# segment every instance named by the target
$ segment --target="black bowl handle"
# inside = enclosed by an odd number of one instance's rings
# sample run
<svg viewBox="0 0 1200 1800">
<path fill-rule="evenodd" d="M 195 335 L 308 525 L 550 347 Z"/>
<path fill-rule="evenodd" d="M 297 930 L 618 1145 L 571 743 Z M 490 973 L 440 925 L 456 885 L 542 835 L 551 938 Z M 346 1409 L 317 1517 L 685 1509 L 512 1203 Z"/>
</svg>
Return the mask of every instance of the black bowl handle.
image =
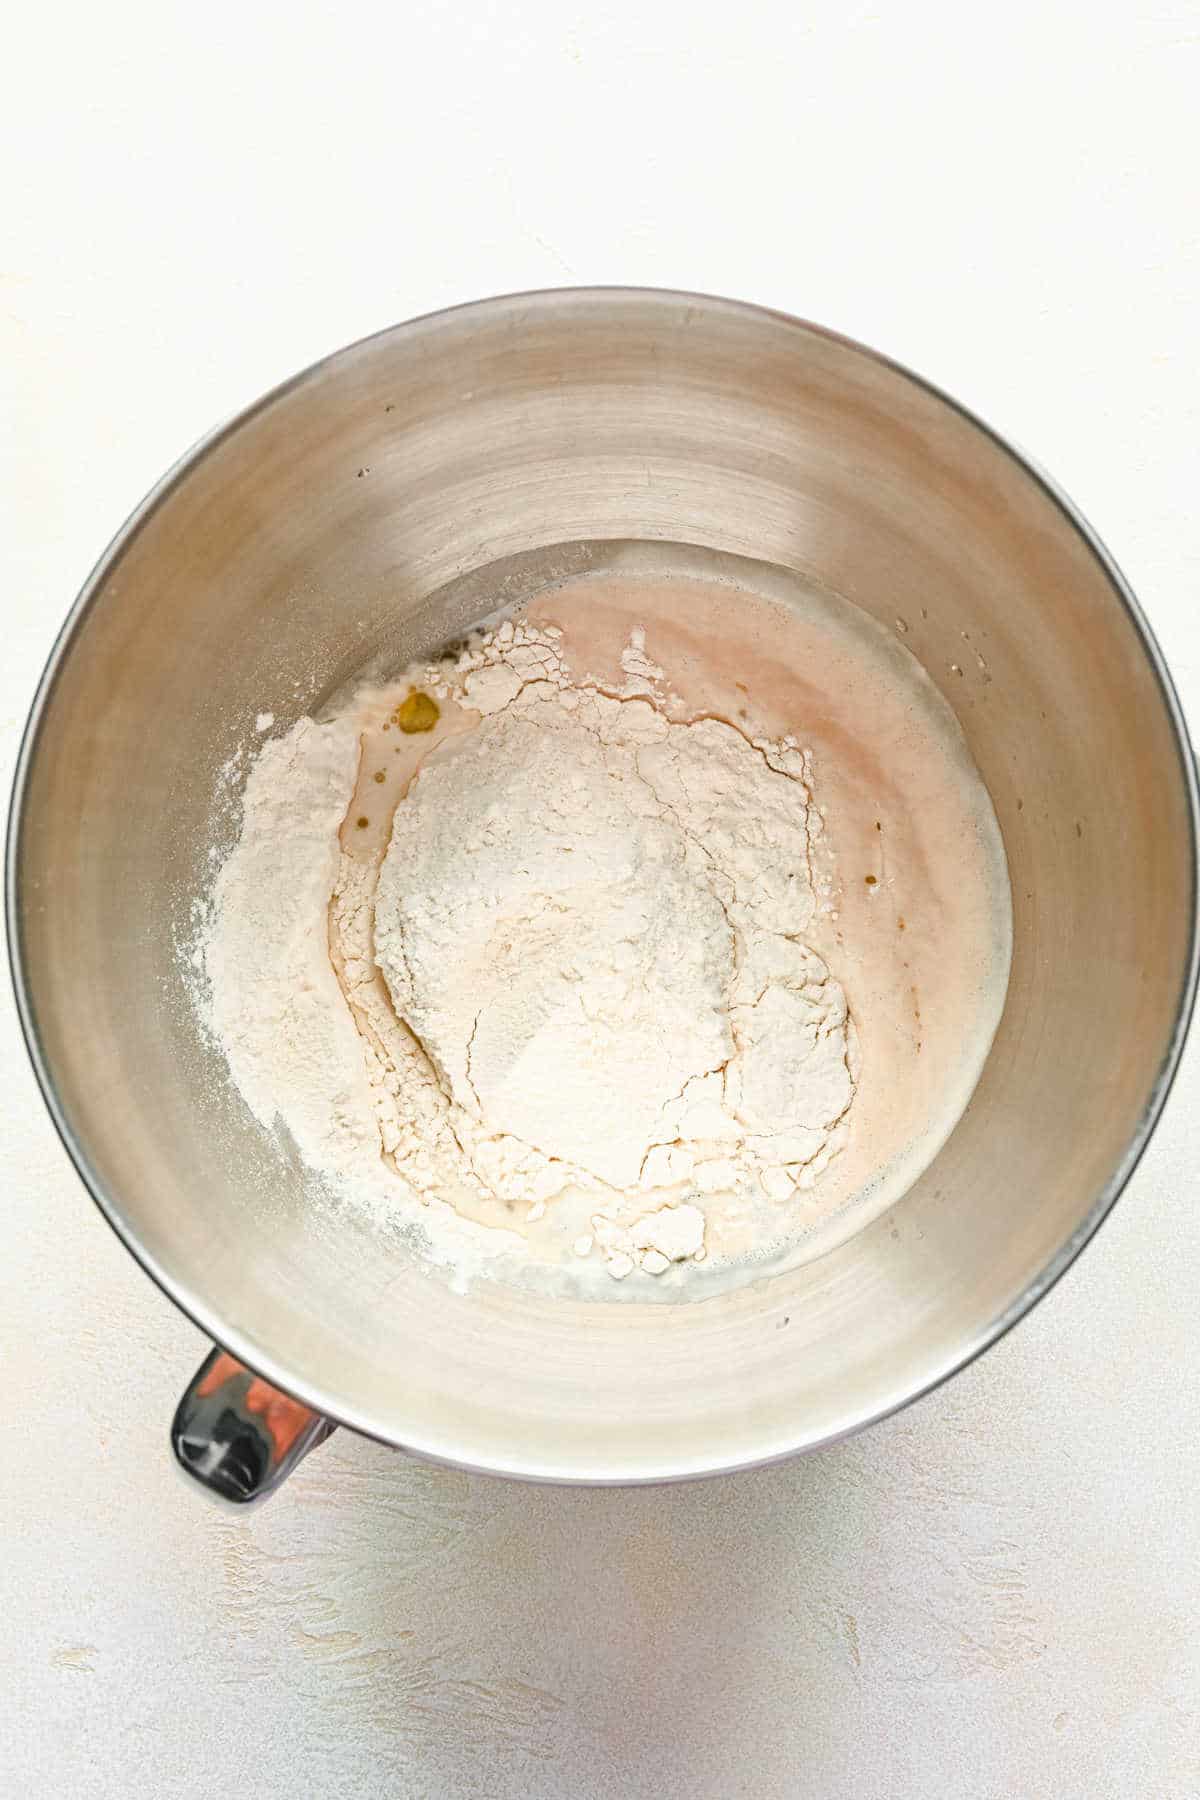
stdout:
<svg viewBox="0 0 1200 1800">
<path fill-rule="evenodd" d="M 335 1427 L 331 1421 L 271 1386 L 227 1353 L 216 1349 L 204 1361 L 180 1402 L 171 1429 L 171 1446 L 182 1469 L 212 1495 L 241 1506 L 251 1505 L 267 1497 L 284 1480 L 308 1452 L 324 1440 Z"/>
</svg>

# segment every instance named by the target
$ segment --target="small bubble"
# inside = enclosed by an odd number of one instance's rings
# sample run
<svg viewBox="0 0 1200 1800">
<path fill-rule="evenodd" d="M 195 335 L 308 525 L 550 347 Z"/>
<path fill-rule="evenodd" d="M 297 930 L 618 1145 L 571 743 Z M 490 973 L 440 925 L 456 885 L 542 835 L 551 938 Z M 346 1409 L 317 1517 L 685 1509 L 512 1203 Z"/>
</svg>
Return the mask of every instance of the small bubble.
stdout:
<svg viewBox="0 0 1200 1800">
<path fill-rule="evenodd" d="M 373 778 L 376 783 L 384 783 L 386 776 L 386 772 L 382 769 L 376 771 Z"/>
</svg>

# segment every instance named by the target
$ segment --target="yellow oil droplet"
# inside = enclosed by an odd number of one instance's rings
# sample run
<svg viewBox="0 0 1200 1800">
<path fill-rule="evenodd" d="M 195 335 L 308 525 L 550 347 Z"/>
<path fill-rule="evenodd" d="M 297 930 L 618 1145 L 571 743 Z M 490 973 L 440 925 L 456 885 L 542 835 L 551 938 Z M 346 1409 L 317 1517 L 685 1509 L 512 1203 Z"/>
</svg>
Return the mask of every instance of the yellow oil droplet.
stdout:
<svg viewBox="0 0 1200 1800">
<path fill-rule="evenodd" d="M 397 708 L 393 716 L 394 721 L 402 732 L 409 734 L 423 733 L 431 730 L 440 716 L 440 710 L 436 702 L 427 694 L 414 689 Z"/>
<path fill-rule="evenodd" d="M 376 783 L 383 783 L 387 777 L 384 770 L 380 769 L 375 772 L 373 778 Z"/>
<path fill-rule="evenodd" d="M 864 877 L 865 884 L 869 886 L 874 886 L 877 882 L 876 876 L 869 874 Z"/>
<path fill-rule="evenodd" d="M 359 816 L 356 821 L 357 828 L 364 829 L 368 826 L 369 822 L 368 816 Z"/>
</svg>

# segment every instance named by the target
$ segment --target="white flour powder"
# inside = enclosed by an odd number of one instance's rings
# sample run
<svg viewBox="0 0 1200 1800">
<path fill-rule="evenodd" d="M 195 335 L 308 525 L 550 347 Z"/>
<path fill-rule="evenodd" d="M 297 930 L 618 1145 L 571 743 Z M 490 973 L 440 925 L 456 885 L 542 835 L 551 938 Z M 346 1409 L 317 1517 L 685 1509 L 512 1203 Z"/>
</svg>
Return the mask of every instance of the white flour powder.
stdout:
<svg viewBox="0 0 1200 1800">
<path fill-rule="evenodd" d="M 855 1084 L 854 1040 L 841 987 L 803 938 L 818 904 L 813 848 L 820 831 L 807 756 L 794 739 L 755 742 L 723 719 L 681 717 L 638 631 L 625 649 L 620 693 L 574 676 L 558 629 L 507 622 L 453 662 L 410 672 L 410 681 L 442 707 L 386 833 L 359 848 L 345 817 L 363 791 L 365 747 L 410 684 L 363 700 L 330 725 L 304 720 L 260 750 L 247 783 L 241 838 L 218 878 L 204 949 L 211 1025 L 244 1098 L 263 1123 L 285 1122 L 304 1160 L 333 1186 L 403 1212 L 421 1209 L 433 1253 L 464 1268 L 487 1254 L 656 1276 L 707 1254 L 706 1231 L 745 1228 L 812 1184 L 844 1141 Z"/>
</svg>

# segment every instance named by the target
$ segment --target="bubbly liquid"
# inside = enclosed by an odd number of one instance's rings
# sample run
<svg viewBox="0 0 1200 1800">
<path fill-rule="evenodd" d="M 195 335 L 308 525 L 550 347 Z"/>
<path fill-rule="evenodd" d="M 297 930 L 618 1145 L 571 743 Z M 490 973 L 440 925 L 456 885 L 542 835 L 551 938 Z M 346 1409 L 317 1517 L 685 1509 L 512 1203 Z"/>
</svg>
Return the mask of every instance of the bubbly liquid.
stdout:
<svg viewBox="0 0 1200 1800">
<path fill-rule="evenodd" d="M 749 586 L 740 568 L 738 582 L 636 571 L 586 575 L 537 596 L 526 609 L 532 620 L 559 624 L 574 670 L 621 687 L 620 652 L 635 625 L 645 629 L 647 654 L 662 667 L 679 700 L 666 710 L 681 718 L 715 713 L 756 737 L 796 736 L 813 757 L 813 793 L 826 825 L 819 852 L 832 886 L 805 937 L 844 987 L 861 1054 L 857 1095 L 848 1117 L 849 1143 L 812 1188 L 772 1210 L 776 1231 L 756 1220 L 753 1241 L 727 1245 L 704 1274 L 709 1283 L 734 1263 L 789 1264 L 819 1254 L 859 1229 L 907 1190 L 949 1137 L 977 1083 L 1002 1013 L 1011 957 L 1011 897 L 1001 835 L 990 800 L 951 708 L 896 634 L 850 603 L 800 586 L 794 577 L 759 564 Z"/>
<path fill-rule="evenodd" d="M 538 590 L 520 607 L 532 621 L 561 628 L 563 653 L 575 676 L 619 692 L 626 678 L 619 659 L 635 627 L 645 632 L 646 654 L 664 670 L 673 697 L 662 708 L 675 719 L 719 715 L 752 737 L 796 736 L 813 757 L 813 793 L 826 825 L 818 847 L 823 901 L 804 936 L 845 989 L 861 1058 L 847 1146 L 811 1189 L 760 1207 L 737 1227 L 708 1232 L 709 1257 L 672 1280 L 626 1287 L 572 1261 L 569 1238 L 586 1227 L 586 1205 L 552 1203 L 543 1222 L 521 1226 L 502 1208 L 462 1197 L 464 1214 L 523 1233 L 529 1250 L 528 1280 L 617 1301 L 688 1298 L 818 1255 L 863 1226 L 907 1189 L 949 1137 L 978 1080 L 1002 1011 L 1011 953 L 1011 904 L 1005 859 L 996 817 L 952 711 L 900 639 L 856 606 L 804 587 L 786 572 L 738 560 L 735 575 L 679 572 L 695 554 L 659 546 L 633 546 L 604 556 L 608 566 Z M 451 706 L 427 733 L 401 734 L 391 714 L 404 686 L 359 692 L 364 741 L 360 780 L 341 835 L 344 852 L 377 868 L 389 837 L 391 816 L 424 758 L 447 737 L 472 728 L 476 716 Z M 363 999 L 378 1007 L 381 1030 L 389 1002 L 380 976 Z M 343 949 L 335 920 L 331 944 L 337 965 Z"/>
</svg>

